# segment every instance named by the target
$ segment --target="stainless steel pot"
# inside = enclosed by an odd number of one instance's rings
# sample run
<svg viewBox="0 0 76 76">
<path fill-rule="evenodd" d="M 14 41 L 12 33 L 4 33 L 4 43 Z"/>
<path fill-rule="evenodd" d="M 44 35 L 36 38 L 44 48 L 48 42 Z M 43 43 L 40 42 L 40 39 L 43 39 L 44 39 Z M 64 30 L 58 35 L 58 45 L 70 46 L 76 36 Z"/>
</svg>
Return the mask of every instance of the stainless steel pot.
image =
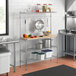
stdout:
<svg viewBox="0 0 76 76">
<path fill-rule="evenodd" d="M 73 11 L 74 16 L 76 16 L 76 11 Z"/>
<path fill-rule="evenodd" d="M 47 39 L 45 40 L 43 40 L 43 47 L 46 48 L 50 48 L 51 46 L 51 40 Z"/>
<path fill-rule="evenodd" d="M 71 16 L 76 16 L 76 11 L 68 11 L 67 14 Z"/>
</svg>

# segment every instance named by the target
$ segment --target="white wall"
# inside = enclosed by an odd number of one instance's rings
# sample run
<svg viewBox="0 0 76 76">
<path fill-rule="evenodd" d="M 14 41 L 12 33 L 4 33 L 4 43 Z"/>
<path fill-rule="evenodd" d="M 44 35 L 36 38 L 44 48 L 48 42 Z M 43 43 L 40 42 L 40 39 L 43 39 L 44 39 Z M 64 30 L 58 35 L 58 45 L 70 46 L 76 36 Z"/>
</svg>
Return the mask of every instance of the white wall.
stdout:
<svg viewBox="0 0 76 76">
<path fill-rule="evenodd" d="M 35 4 L 39 3 L 44 4 L 45 3 L 49 4 L 49 3 L 53 4 L 52 8 L 55 12 L 56 10 L 56 13 L 52 14 L 52 19 L 51 23 L 52 21 L 51 27 L 52 25 L 52 34 L 58 34 L 58 30 L 60 29 L 64 29 L 65 24 L 64 20 L 65 8 L 65 0 L 26 0 L 28 1 L 24 0 L 9 0 L 9 36 L 12 37 L 16 37 L 14 36 L 19 37 L 19 28 L 20 24 L 19 21 L 20 23 L 19 16 L 19 12 L 25 10 L 23 9 L 27 9 L 29 7 L 34 7 L 35 5 Z M 17 52 L 16 50 L 17 58 L 16 56 L 17 60 L 17 65 L 19 65 L 19 45 L 17 44 L 16 48 Z M 11 58 L 14 58 L 13 57 L 13 46 L 12 49 L 11 48 L 12 44 L 9 48 L 10 49 L 12 53 L 12 54 Z M 22 59 L 23 61 L 25 58 L 25 56 L 23 56 Z M 11 63 L 13 63 L 13 59 L 12 59 L 11 60 Z M 24 44 L 23 48 L 26 46 Z M 61 55 L 61 52 L 58 53 Z M 21 44 L 23 45 L 24 43 Z"/>
</svg>

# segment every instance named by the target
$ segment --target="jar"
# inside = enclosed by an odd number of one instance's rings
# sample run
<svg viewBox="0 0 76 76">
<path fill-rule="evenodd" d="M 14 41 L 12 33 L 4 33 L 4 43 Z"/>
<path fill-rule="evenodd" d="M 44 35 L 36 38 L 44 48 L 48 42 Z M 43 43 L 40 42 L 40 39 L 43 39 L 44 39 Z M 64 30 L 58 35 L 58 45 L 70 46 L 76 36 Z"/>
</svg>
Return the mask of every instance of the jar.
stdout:
<svg viewBox="0 0 76 76">
<path fill-rule="evenodd" d="M 36 8 L 36 12 L 41 12 L 42 9 L 41 4 L 37 4 Z"/>
<path fill-rule="evenodd" d="M 48 11 L 51 12 L 51 8 L 52 4 L 48 4 Z"/>
<path fill-rule="evenodd" d="M 42 12 L 46 12 L 47 8 L 47 4 L 43 4 L 42 10 L 44 11 Z"/>
</svg>

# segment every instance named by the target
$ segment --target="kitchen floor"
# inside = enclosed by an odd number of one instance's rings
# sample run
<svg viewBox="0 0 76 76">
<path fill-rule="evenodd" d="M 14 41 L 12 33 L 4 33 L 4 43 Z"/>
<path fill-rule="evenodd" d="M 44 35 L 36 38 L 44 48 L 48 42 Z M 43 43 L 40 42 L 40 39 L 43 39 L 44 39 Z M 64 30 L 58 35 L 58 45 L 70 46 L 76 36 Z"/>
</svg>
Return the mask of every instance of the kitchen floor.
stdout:
<svg viewBox="0 0 76 76">
<path fill-rule="evenodd" d="M 24 74 L 36 71 L 49 68 L 53 67 L 64 64 L 65 65 L 67 65 L 71 67 L 76 68 L 76 60 L 74 61 L 73 62 L 73 57 L 67 56 L 68 57 L 59 58 L 59 62 L 57 64 L 55 59 L 51 60 L 47 60 L 35 63 L 29 64 L 28 63 L 28 68 L 26 72 L 25 69 L 25 65 L 20 66 L 22 67 L 17 66 L 16 68 L 16 72 L 13 72 L 13 68 L 11 68 L 11 72 L 7 75 L 12 76 L 22 76 Z M 3 75 L 0 75 L 1 76 L 6 76 L 6 74 L 1 74 Z"/>
</svg>

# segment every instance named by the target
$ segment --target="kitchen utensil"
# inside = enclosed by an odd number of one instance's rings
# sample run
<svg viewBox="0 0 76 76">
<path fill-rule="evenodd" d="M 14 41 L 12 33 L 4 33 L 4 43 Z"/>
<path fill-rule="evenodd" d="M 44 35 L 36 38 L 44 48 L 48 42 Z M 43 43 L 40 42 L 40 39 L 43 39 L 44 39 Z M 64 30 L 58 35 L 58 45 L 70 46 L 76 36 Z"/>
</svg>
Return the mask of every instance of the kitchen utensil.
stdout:
<svg viewBox="0 0 76 76">
<path fill-rule="evenodd" d="M 46 31 L 46 33 L 44 30 L 43 34 L 46 36 L 48 36 L 51 32 Z"/>
<path fill-rule="evenodd" d="M 44 24 L 43 20 L 39 19 L 41 20 L 37 20 L 35 23 L 35 28 L 39 31 L 40 31 L 44 28 Z"/>
</svg>

